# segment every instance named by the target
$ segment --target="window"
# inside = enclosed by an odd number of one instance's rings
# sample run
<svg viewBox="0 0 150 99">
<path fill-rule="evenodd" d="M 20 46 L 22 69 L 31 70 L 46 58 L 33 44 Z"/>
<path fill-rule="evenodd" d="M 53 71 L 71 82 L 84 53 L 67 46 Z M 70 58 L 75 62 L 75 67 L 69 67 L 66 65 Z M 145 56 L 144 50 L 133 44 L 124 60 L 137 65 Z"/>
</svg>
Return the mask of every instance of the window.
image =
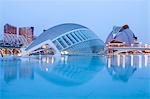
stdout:
<svg viewBox="0 0 150 99">
<path fill-rule="evenodd" d="M 64 35 L 63 37 L 62 37 L 65 42 L 69 45 L 71 45 L 71 44 L 65 37 Z"/>
<path fill-rule="evenodd" d="M 70 34 L 65 35 L 69 38 L 67 39 L 71 39 L 70 40 L 74 45 L 75 41 L 68 35 Z"/>
<path fill-rule="evenodd" d="M 78 43 L 79 41 L 71 32 L 70 34 Z"/>
<path fill-rule="evenodd" d="M 83 39 L 79 36 L 79 32 L 78 31 L 74 33 L 80 40 L 81 42 L 82 40 Z"/>
<path fill-rule="evenodd" d="M 59 43 L 63 46 L 64 49 L 66 46 L 61 39 L 62 38 L 59 38 L 57 39 Z"/>
<path fill-rule="evenodd" d="M 86 39 L 83 35 L 81 31 L 79 31 L 79 34 L 85 41 Z"/>
<path fill-rule="evenodd" d="M 88 36 L 89 32 L 85 30 L 81 32 L 83 36 L 87 39 L 88 39 L 87 34 Z"/>
<path fill-rule="evenodd" d="M 53 42 L 58 49 L 61 50 L 62 48 L 58 43 L 56 40 L 54 41 Z"/>
</svg>

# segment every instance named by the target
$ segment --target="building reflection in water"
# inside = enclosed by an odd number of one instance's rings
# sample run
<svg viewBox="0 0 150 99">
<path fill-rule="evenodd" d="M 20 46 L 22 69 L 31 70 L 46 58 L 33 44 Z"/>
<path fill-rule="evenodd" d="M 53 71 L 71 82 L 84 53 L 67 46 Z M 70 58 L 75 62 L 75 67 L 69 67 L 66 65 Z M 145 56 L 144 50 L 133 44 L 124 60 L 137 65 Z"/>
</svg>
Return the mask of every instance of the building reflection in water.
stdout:
<svg viewBox="0 0 150 99">
<path fill-rule="evenodd" d="M 33 80 L 34 78 L 34 72 L 35 72 L 43 78 L 50 82 L 53 82 L 54 84 L 66 86 L 70 86 L 83 84 L 91 80 L 98 72 L 102 70 L 105 65 L 104 57 L 88 56 L 64 56 L 60 57 L 44 56 L 38 56 L 34 58 L 24 58 L 20 60 L 8 61 L 1 61 L 1 66 L 0 66 L 2 73 L 1 71 L 1 76 L 4 80 L 4 81 L 8 83 L 12 81 L 17 79 L 19 80 L 24 79 L 28 79 Z M 107 64 L 107 69 L 112 78 L 116 80 L 120 80 L 126 82 L 133 74 L 136 70 L 138 68 L 143 68 L 148 66 L 150 62 L 150 57 L 147 55 L 141 56 L 143 55 L 114 55 L 110 57 L 108 57 Z"/>
<path fill-rule="evenodd" d="M 103 57 L 81 56 L 70 56 L 54 57 L 50 56 L 46 57 L 47 56 L 40 56 L 42 57 L 36 56 L 38 57 L 26 58 L 21 58 L 21 60 L 5 61 L 1 61 L 1 67 L 0 67 L 2 70 L 3 71 L 1 76 L 4 80 L 7 83 L 11 82 L 15 80 L 29 79 L 33 81 L 35 72 L 39 75 L 44 79 L 55 84 L 63 86 L 70 86 L 79 85 L 85 83 L 89 81 L 103 68 L 105 64 L 103 59 L 101 58 Z"/>
<path fill-rule="evenodd" d="M 48 81 L 53 82 L 55 84 L 65 86 L 70 86 L 79 85 L 87 82 L 95 76 L 104 66 L 104 61 L 99 57 L 95 57 L 87 56 L 89 57 L 81 56 L 62 56 L 59 61 L 53 63 L 47 64 L 43 64 L 39 65 L 40 67 L 41 68 L 36 68 L 36 72 L 41 76 Z"/>
<path fill-rule="evenodd" d="M 9 82 L 15 79 L 17 79 L 17 67 L 15 66 L 9 65 L 5 65 L 4 68 L 4 80 L 7 82 Z"/>
<path fill-rule="evenodd" d="M 30 67 L 28 62 L 26 62 L 22 64 L 21 60 L 13 60 L 9 61 L 1 61 L 1 68 L 3 72 L 1 74 L 3 75 L 1 75 L 5 82 L 9 83 L 10 82 L 14 80 L 21 79 L 34 79 L 34 74 L 33 69 L 31 66 Z"/>
<path fill-rule="evenodd" d="M 147 67 L 148 63 L 149 56 L 147 55 L 111 55 L 113 56 L 109 56 L 107 59 L 107 69 L 109 73 L 112 77 L 112 78 L 116 80 L 120 80 L 125 82 L 129 81 L 128 80 L 133 74 L 136 70 L 138 68 L 142 68 Z"/>
</svg>

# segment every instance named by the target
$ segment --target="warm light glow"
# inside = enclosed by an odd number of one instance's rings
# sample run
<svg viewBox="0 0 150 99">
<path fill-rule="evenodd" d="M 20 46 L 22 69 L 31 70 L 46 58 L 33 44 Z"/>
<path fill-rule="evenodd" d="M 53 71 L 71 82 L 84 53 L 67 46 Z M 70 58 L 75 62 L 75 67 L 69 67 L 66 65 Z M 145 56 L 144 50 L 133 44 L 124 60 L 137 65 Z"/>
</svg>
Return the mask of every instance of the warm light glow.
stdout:
<svg viewBox="0 0 150 99">
<path fill-rule="evenodd" d="M 145 59 L 145 67 L 147 67 L 148 63 L 148 55 L 144 55 Z"/>
<path fill-rule="evenodd" d="M 126 56 L 127 55 L 123 55 L 123 68 L 125 68 Z"/>
<path fill-rule="evenodd" d="M 142 57 L 143 56 L 139 55 L 139 68 L 142 68 Z"/>
<path fill-rule="evenodd" d="M 108 58 L 108 68 L 112 67 L 111 66 L 111 58 Z"/>
<path fill-rule="evenodd" d="M 66 55 L 70 53 L 67 51 L 61 51 L 61 54 L 66 54 Z"/>
<path fill-rule="evenodd" d="M 131 65 L 132 67 L 134 63 L 133 59 L 134 61 L 133 56 L 134 55 L 131 55 Z"/>
<path fill-rule="evenodd" d="M 119 67 L 120 65 L 120 55 L 117 55 L 117 63 Z"/>
<path fill-rule="evenodd" d="M 46 44 L 41 47 L 45 49 L 50 47 L 49 46 L 49 45 L 47 44 Z"/>
<path fill-rule="evenodd" d="M 18 55 L 18 56 L 22 56 L 20 52 Z"/>
<path fill-rule="evenodd" d="M 48 57 L 46 57 L 46 63 L 49 63 L 50 62 Z"/>
<path fill-rule="evenodd" d="M 145 44 L 145 48 L 149 47 L 148 46 L 148 44 Z"/>
<path fill-rule="evenodd" d="M 54 61 L 54 57 L 52 57 L 51 62 L 53 65 Z"/>
</svg>

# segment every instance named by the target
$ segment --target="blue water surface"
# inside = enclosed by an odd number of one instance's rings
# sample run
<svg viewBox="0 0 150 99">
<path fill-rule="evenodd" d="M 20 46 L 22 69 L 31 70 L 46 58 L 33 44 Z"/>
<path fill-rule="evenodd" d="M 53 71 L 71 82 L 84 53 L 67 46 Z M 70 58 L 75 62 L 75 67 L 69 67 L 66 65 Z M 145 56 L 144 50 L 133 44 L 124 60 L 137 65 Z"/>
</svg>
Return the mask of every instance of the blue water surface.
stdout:
<svg viewBox="0 0 150 99">
<path fill-rule="evenodd" d="M 37 56 L 30 58 L 26 57 L 14 60 L 0 60 L 0 99 L 150 99 L 150 56 L 133 56 L 133 61 L 130 56 L 124 56 L 126 57 L 120 56 L 121 57 L 115 56 L 64 56 L 60 57 L 50 56 Z"/>
</svg>

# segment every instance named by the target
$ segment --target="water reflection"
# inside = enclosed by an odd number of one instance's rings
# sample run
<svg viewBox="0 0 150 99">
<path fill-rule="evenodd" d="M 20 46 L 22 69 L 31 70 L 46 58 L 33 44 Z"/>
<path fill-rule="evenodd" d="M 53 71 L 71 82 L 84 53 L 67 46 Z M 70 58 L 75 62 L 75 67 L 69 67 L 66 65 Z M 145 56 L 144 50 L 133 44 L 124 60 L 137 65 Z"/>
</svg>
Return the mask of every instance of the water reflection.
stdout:
<svg viewBox="0 0 150 99">
<path fill-rule="evenodd" d="M 2 66 L 0 66 L 1 72 L 1 73 L 3 77 L 0 77 L 5 79 L 3 80 L 7 83 L 8 83 L 14 80 L 21 79 L 34 79 L 34 74 L 33 69 L 31 66 L 30 67 L 28 62 L 24 63 L 21 62 L 21 60 L 16 60 L 12 61 L 1 61 L 0 65 Z"/>
<path fill-rule="evenodd" d="M 147 67 L 149 60 L 148 62 L 149 56 L 147 55 L 142 56 L 144 55 L 111 55 L 113 56 L 109 56 L 107 60 L 107 69 L 109 73 L 112 77 L 112 78 L 116 80 L 120 80 L 126 82 L 129 80 L 129 79 L 134 73 L 137 69 L 138 68 L 142 68 Z"/>
<path fill-rule="evenodd" d="M 102 70 L 104 66 L 106 66 L 109 73 L 112 77 L 113 79 L 122 81 L 127 82 L 129 79 L 138 68 L 144 68 L 148 66 L 150 62 L 150 59 L 148 55 L 141 56 L 141 55 L 114 55 L 107 58 L 107 67 L 105 63 L 105 58 L 101 56 L 85 56 L 64 56 L 60 57 L 46 56 L 37 56 L 29 58 L 22 58 L 21 60 L 7 61 L 1 61 L 0 64 L 0 71 L 1 73 L 0 78 L 1 78 L 7 83 L 12 82 L 10 81 L 26 79 L 32 80 L 36 79 L 35 75 L 36 72 L 39 76 L 48 81 L 58 85 L 69 86 L 78 85 L 83 84 L 91 80 L 96 74 Z"/>
<path fill-rule="evenodd" d="M 54 57 L 50 56 L 46 57 L 47 56 L 41 56 L 43 57 L 35 56 L 37 57 L 27 58 L 22 58 L 21 60 L 9 61 L 2 61 L 0 64 L 1 64 L 0 68 L 1 68 L 3 72 L 1 76 L 3 76 L 4 81 L 8 83 L 14 80 L 28 79 L 32 80 L 35 79 L 34 75 L 36 73 L 44 79 L 55 84 L 59 85 L 68 86 L 79 85 L 87 82 L 95 76 L 104 66 L 104 59 L 103 61 L 102 57 L 97 57 L 87 56 L 89 57 L 81 56 L 70 56 Z"/>
<path fill-rule="evenodd" d="M 93 78 L 96 74 L 98 72 L 104 67 L 104 61 L 99 57 L 95 57 L 87 56 L 89 57 L 81 56 L 62 56 L 60 60 L 56 63 L 55 64 L 51 64 L 45 65 L 47 64 L 40 65 L 41 68 L 36 68 L 36 72 L 38 72 L 38 74 L 48 81 L 52 82 L 58 85 L 69 86 L 77 85 L 82 84 L 88 81 Z"/>
</svg>

